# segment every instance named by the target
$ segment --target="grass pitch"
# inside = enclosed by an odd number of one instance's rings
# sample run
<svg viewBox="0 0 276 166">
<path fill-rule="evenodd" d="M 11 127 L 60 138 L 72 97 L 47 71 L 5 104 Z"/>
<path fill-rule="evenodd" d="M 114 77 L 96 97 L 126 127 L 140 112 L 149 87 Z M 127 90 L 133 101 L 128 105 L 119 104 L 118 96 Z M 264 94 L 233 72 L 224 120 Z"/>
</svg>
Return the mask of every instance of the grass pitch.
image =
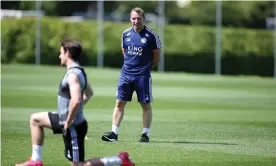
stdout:
<svg viewBox="0 0 276 166">
<path fill-rule="evenodd" d="M 120 130 L 118 143 L 107 143 L 100 140 L 103 133 L 110 130 L 119 70 L 87 68 L 87 75 L 92 84 L 95 95 L 85 108 L 85 115 L 89 124 L 89 131 L 88 135 L 90 139 L 86 141 L 86 158 L 117 155 L 121 151 L 128 151 L 137 166 L 233 166 L 271 166 L 276 165 L 276 80 L 268 78 L 223 76 L 199 75 L 175 73 L 152 73 L 154 101 L 152 105 L 153 109 L 153 121 L 150 136 L 151 142 L 146 144 L 138 142 L 142 129 L 142 112 L 135 95 L 132 102 L 126 106 L 125 115 Z M 23 65 L 2 65 L 1 74 L 2 84 L 1 89 L 2 97 L 1 122 L 2 166 L 12 166 L 17 162 L 25 161 L 31 154 L 31 144 L 29 124 L 29 118 L 31 113 L 39 111 L 56 111 L 57 105 L 57 95 L 59 82 L 65 71 L 65 68 L 44 66 L 39 67 Z M 69 165 L 63 154 L 63 144 L 61 136 L 53 135 L 51 131 L 46 129 L 46 136 L 43 154 L 43 161 L 46 166 L 65 166 Z"/>
</svg>

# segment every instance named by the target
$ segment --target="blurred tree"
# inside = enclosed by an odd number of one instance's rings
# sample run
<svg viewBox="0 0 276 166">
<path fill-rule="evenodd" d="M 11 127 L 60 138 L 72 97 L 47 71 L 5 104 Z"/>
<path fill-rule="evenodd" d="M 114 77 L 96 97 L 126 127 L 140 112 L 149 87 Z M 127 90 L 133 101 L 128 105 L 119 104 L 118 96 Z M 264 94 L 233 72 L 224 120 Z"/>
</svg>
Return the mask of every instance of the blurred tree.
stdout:
<svg viewBox="0 0 276 166">
<path fill-rule="evenodd" d="M 166 10 L 165 9 L 166 16 L 172 17 L 170 16 L 181 16 L 181 10 L 183 9 L 178 6 L 176 1 L 166 1 L 165 4 L 166 8 L 165 6 Z"/>
<path fill-rule="evenodd" d="M 20 1 L 20 2 L 19 6 L 20 10 L 35 10 L 36 8 L 36 2 L 34 1 Z"/>
<path fill-rule="evenodd" d="M 215 2 L 211 1 L 205 1 L 199 2 L 201 1 L 192 1 L 189 5 L 185 7 L 183 11 L 186 16 L 190 21 L 193 24 L 205 24 L 214 25 L 216 16 L 216 12 L 215 8 L 216 6 Z"/>
<path fill-rule="evenodd" d="M 129 14 L 130 10 L 135 7 L 139 7 L 143 9 L 146 13 L 148 12 L 152 13 L 156 13 L 157 11 L 157 2 L 155 1 L 147 1 L 143 2 L 139 1 L 119 1 L 117 5 L 118 6 L 123 5 L 126 10 L 125 13 Z"/>
<path fill-rule="evenodd" d="M 46 14 L 46 15 L 53 16 L 57 15 L 57 9 L 58 9 L 57 7 L 58 1 L 43 1 L 42 4 L 42 10 L 44 10 Z"/>
<path fill-rule="evenodd" d="M 259 1 L 254 4 L 254 8 L 252 10 L 251 16 L 249 20 L 250 20 L 249 25 L 250 27 L 257 28 L 265 28 L 266 20 L 267 17 L 275 17 L 275 4 L 273 3 L 276 3 L 275 1 Z"/>
<path fill-rule="evenodd" d="M 20 8 L 19 7 L 20 2 L 18 1 L 1 1 L 1 9 L 12 9 L 16 10 Z"/>
<path fill-rule="evenodd" d="M 254 3 L 253 1 L 228 1 L 222 3 L 222 22 L 224 26 L 228 26 L 239 27 L 248 26 L 248 24 L 250 21 L 250 17 L 252 9 L 253 9 Z"/>
<path fill-rule="evenodd" d="M 273 15 L 274 7 L 274 1 L 222 1 L 222 22 L 223 26 L 243 27 L 252 28 L 264 28 L 265 24 L 266 18 Z M 186 6 L 182 12 L 182 15 L 186 15 L 192 24 L 196 24 L 215 25 L 216 21 L 216 1 L 193 1 L 188 5 Z"/>
<path fill-rule="evenodd" d="M 266 17 L 274 16 L 274 1 L 222 1 L 222 14 L 223 26 L 243 27 L 252 28 L 265 28 Z M 170 22 L 179 23 L 183 23 L 210 25 L 215 26 L 216 20 L 216 1 L 192 1 L 187 5 L 183 8 L 178 6 L 176 1 L 166 1 L 165 15 L 168 17 L 168 20 L 175 20 Z M 68 16 L 72 15 L 75 11 L 81 12 L 85 12 L 88 10 L 97 11 L 97 1 L 43 1 L 42 5 L 42 9 L 45 11 L 46 15 L 57 16 Z M 116 13 L 125 15 L 127 16 L 132 8 L 136 7 L 140 7 L 144 9 L 146 13 L 158 13 L 158 1 L 104 1 L 104 9 L 106 13 L 116 12 Z M 31 10 L 35 10 L 35 1 L 1 1 L 1 8 L 4 9 Z M 184 17 L 184 21 L 182 20 Z"/>
<path fill-rule="evenodd" d="M 89 5 L 94 5 L 94 7 L 97 2 L 95 1 L 59 1 L 57 2 L 56 11 L 58 16 L 71 16 L 74 12 L 78 11 L 82 11 L 84 12 L 88 9 Z"/>
</svg>

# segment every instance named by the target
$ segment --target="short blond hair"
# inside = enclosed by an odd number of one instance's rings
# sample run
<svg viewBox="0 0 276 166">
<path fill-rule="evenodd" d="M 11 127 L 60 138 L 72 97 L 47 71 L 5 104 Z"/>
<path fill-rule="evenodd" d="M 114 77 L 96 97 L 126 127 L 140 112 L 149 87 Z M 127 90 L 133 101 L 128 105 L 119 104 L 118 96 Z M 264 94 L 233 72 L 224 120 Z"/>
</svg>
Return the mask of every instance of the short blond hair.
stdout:
<svg viewBox="0 0 276 166">
<path fill-rule="evenodd" d="M 144 20 L 145 18 L 145 13 L 143 9 L 139 7 L 136 7 L 132 9 L 131 12 L 133 12 L 133 11 L 140 14 L 143 18 Z"/>
</svg>

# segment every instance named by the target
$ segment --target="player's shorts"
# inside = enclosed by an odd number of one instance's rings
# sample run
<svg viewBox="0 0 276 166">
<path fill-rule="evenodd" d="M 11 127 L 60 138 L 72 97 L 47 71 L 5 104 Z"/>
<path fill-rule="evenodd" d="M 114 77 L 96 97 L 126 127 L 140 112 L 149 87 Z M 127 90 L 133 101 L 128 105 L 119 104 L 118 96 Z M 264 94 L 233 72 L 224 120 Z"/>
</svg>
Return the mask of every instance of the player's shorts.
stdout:
<svg viewBox="0 0 276 166">
<path fill-rule="evenodd" d="M 116 97 L 118 100 L 127 101 L 131 101 L 132 99 L 133 92 L 135 91 L 137 95 L 138 102 L 143 103 L 148 103 L 152 102 L 153 98 L 152 97 L 152 80 L 150 76 L 137 76 L 137 77 L 121 75 L 118 80 L 118 85 Z"/>
<path fill-rule="evenodd" d="M 51 123 L 52 129 L 54 134 L 61 134 L 63 135 L 64 145 L 65 145 L 65 149 L 64 153 L 66 158 L 70 161 L 75 162 L 83 162 L 85 158 L 85 152 L 84 141 L 86 133 L 87 135 L 88 124 L 87 126 L 87 121 L 85 120 L 79 124 L 75 126 L 71 126 L 67 131 L 67 133 L 64 137 L 63 130 L 63 124 L 62 126 L 59 122 L 59 118 L 57 113 L 49 112 L 48 115 Z"/>
</svg>

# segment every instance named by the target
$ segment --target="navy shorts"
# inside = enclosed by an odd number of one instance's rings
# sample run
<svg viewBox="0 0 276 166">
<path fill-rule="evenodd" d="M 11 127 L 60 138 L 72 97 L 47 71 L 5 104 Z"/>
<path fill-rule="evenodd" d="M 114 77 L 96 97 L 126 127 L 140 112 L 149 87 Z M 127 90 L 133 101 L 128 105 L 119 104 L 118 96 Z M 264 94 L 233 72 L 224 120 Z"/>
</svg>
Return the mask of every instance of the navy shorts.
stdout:
<svg viewBox="0 0 276 166">
<path fill-rule="evenodd" d="M 152 94 L 152 81 L 151 76 L 135 76 L 137 77 L 132 76 L 120 75 L 119 79 L 118 80 L 118 85 L 116 97 L 118 100 L 127 101 L 131 101 L 132 99 L 133 92 L 135 91 L 137 95 L 138 102 L 143 103 L 149 103 L 153 101 Z"/>
<path fill-rule="evenodd" d="M 64 135 L 63 126 L 59 124 L 59 118 L 57 113 L 52 112 L 48 112 L 48 115 L 51 123 L 52 129 L 54 134 L 62 134 L 65 148 L 64 150 L 64 154 L 66 158 L 70 161 L 75 162 L 81 162 L 85 161 L 85 141 L 84 139 L 88 129 L 87 121 L 85 120 L 79 124 L 75 126 L 71 126 L 67 131 L 67 135 Z"/>
</svg>

